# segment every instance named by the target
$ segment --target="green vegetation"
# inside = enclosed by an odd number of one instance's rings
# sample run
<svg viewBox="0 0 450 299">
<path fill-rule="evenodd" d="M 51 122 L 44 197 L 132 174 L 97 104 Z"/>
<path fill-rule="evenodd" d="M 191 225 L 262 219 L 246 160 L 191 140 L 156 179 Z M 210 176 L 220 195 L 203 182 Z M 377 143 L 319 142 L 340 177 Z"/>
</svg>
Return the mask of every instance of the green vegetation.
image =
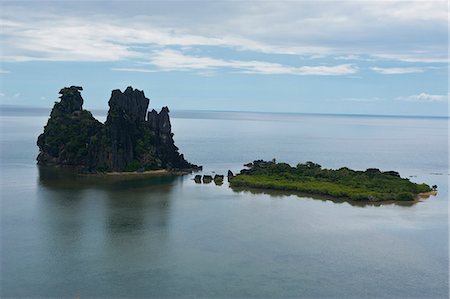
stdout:
<svg viewBox="0 0 450 299">
<path fill-rule="evenodd" d="M 365 171 L 355 171 L 345 167 L 336 170 L 330 169 L 324 169 L 319 165 L 312 162 L 307 162 L 293 167 L 285 163 L 267 162 L 259 160 L 247 165 L 251 168 L 242 170 L 241 173 L 231 179 L 230 182 L 231 187 L 247 187 L 254 188 L 292 191 L 331 196 L 331 197 L 362 201 L 386 201 L 390 200 L 399 201 L 411 201 L 420 193 L 433 191 L 427 184 L 417 184 L 400 177 L 398 173 L 393 171 L 383 172 L 374 168 L 368 169 Z"/>
<path fill-rule="evenodd" d="M 67 165 L 77 165 L 86 163 L 89 143 L 93 141 L 91 140 L 94 136 L 101 128 L 102 124 L 95 119 L 89 111 L 84 110 L 71 114 L 64 113 L 61 109 L 62 105 L 58 103 L 53 110 L 50 118 L 45 128 L 45 133 L 38 137 L 38 145 L 44 148 L 46 152 L 62 161 Z"/>
<path fill-rule="evenodd" d="M 141 126 L 137 134 L 136 145 L 134 151 L 134 155 L 139 162 L 141 166 L 139 169 L 143 168 L 145 171 L 152 170 L 161 169 L 162 161 L 157 157 L 156 150 L 157 138 L 153 130 L 147 126 Z"/>
</svg>

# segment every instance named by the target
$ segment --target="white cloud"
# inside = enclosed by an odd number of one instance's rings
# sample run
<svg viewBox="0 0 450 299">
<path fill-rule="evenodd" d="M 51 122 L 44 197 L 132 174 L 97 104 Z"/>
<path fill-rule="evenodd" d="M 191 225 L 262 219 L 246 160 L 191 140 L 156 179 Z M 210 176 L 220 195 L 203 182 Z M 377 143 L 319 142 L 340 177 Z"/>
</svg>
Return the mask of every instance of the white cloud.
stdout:
<svg viewBox="0 0 450 299">
<path fill-rule="evenodd" d="M 163 71 L 212 70 L 223 68 L 233 69 L 241 73 L 254 74 L 279 74 L 302 75 L 345 75 L 357 73 L 358 68 L 350 64 L 344 64 L 332 66 L 305 66 L 295 67 L 276 63 L 261 61 L 227 60 L 208 57 L 186 55 L 180 51 L 170 50 L 162 50 L 160 51 L 154 51 L 150 58 L 149 63 L 154 66 Z"/>
<path fill-rule="evenodd" d="M 266 53 L 310 55 L 320 53 L 328 53 L 329 49 L 317 46 L 302 46 L 298 45 L 288 46 L 272 45 L 241 37 L 229 35 L 207 36 L 186 33 L 185 30 L 152 26 L 145 23 L 130 23 L 125 25 L 103 20 L 88 20 L 83 18 L 69 17 L 61 18 L 57 16 L 49 16 L 45 21 L 37 20 L 36 23 L 16 22 L 5 21 L 2 25 L 5 46 L 2 55 L 3 61 L 112 61 L 130 59 L 143 59 L 145 50 L 150 47 L 181 46 L 179 47 L 202 46 L 229 47 L 238 50 L 246 50 Z"/>
<path fill-rule="evenodd" d="M 396 99 L 398 100 L 409 101 L 428 102 L 440 102 L 447 101 L 448 97 L 449 96 L 443 95 L 438 95 L 428 94 L 423 92 L 423 93 L 418 94 L 414 95 L 397 97 Z"/>
<path fill-rule="evenodd" d="M 424 72 L 424 69 L 423 68 L 413 67 L 405 67 L 391 68 L 371 67 L 370 69 L 380 74 L 387 75 L 405 74 L 414 73 L 419 73 Z"/>
<path fill-rule="evenodd" d="M 371 56 L 386 59 L 426 63 L 447 63 L 447 1 L 340 1 L 333 5 L 326 1 L 262 1 L 255 2 L 221 1 L 204 2 L 200 5 L 178 2 L 175 7 L 172 2 L 148 2 L 137 1 L 132 3 L 118 2 L 112 9 L 89 1 L 80 6 L 70 2 L 52 3 L 52 7 L 30 2 L 7 3 L 3 6 L 2 19 L 2 44 L 3 60 L 11 61 L 49 60 L 54 61 L 91 61 L 142 60 L 150 51 L 149 47 L 165 47 L 169 46 L 188 47 L 208 46 L 275 54 L 304 55 L 310 57 L 320 57 L 332 55 L 348 60 Z"/>
<path fill-rule="evenodd" d="M 346 55 L 338 56 L 334 57 L 335 60 L 361 60 L 362 58 L 360 56 L 352 54 L 348 54 L 350 55 Z"/>
<path fill-rule="evenodd" d="M 8 70 L 0 69 L 0 74 L 8 74 L 11 72 Z"/>
<path fill-rule="evenodd" d="M 371 55 L 375 58 L 386 60 L 390 60 L 406 62 L 415 63 L 448 63 L 448 57 L 446 52 L 442 52 L 442 53 L 430 50 L 426 51 L 421 51 L 417 53 L 400 54 L 398 53 L 383 53 L 385 54 L 375 53 Z"/>
<path fill-rule="evenodd" d="M 120 28 L 110 28 L 109 26 L 95 23 L 83 23 L 81 19 L 56 19 L 52 21 L 41 21 L 34 24 L 33 23 L 11 22 L 2 28 L 4 36 L 3 38 L 5 47 L 2 52 L 2 59 L 5 61 L 31 61 L 35 60 L 54 61 L 107 61 L 124 59 L 138 56 L 138 53 L 130 50 L 130 47 L 114 40 L 114 30 L 116 35 L 120 32 Z"/>
<path fill-rule="evenodd" d="M 447 12 L 445 9 L 448 1 L 440 0 L 428 0 L 426 1 L 416 0 L 410 1 L 382 1 L 382 3 L 371 3 L 373 4 L 365 7 L 371 9 L 373 15 L 381 19 L 383 18 L 396 19 L 402 21 L 421 21 L 438 20 L 442 22 L 447 22 L 448 18 Z"/>
</svg>

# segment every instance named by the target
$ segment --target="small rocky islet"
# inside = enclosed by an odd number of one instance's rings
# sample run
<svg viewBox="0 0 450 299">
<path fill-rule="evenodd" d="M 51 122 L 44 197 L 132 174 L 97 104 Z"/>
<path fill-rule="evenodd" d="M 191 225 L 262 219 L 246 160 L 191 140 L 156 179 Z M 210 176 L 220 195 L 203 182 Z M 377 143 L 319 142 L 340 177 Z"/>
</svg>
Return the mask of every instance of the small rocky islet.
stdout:
<svg viewBox="0 0 450 299">
<path fill-rule="evenodd" d="M 147 111 L 150 100 L 146 98 L 143 91 L 127 87 L 123 93 L 119 89 L 113 90 L 109 102 L 109 109 L 106 122 L 102 123 L 93 117 L 91 113 L 83 108 L 83 99 L 80 93 L 83 87 L 75 86 L 60 89 L 60 101 L 55 103 L 43 132 L 38 138 L 37 143 L 39 150 L 37 161 L 39 165 L 63 166 L 72 167 L 83 173 L 104 173 L 141 172 L 159 170 L 180 171 L 194 171 L 201 170 L 201 166 L 190 163 L 179 152 L 174 142 L 168 107 L 163 107 L 159 113 L 155 110 Z"/>
</svg>

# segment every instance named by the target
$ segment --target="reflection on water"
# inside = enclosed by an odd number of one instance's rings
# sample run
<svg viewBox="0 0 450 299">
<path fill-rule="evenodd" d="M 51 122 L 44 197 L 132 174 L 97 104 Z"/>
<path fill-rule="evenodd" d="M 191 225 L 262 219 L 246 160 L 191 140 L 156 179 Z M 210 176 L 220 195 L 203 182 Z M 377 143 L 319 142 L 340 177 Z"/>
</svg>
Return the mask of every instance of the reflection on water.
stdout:
<svg viewBox="0 0 450 299">
<path fill-rule="evenodd" d="M 156 186 L 160 187 L 164 186 L 169 188 L 181 177 L 168 175 L 164 176 L 140 175 L 116 175 L 79 175 L 76 170 L 68 168 L 38 166 L 39 176 L 39 183 L 43 186 L 55 190 L 59 189 L 63 190 L 74 189 L 87 189 L 91 188 L 109 190 L 131 190 L 139 192 L 144 192 L 151 189 Z"/>
<path fill-rule="evenodd" d="M 73 218 L 68 222 L 69 226 L 65 227 L 64 223 L 56 222 L 53 228 L 59 230 L 69 228 L 71 232 L 81 236 L 81 230 L 76 227 L 84 225 L 86 219 L 96 222 L 102 219 L 107 233 L 113 235 L 125 233 L 136 233 L 150 226 L 162 227 L 166 225 L 170 207 L 170 202 L 172 189 L 181 178 L 177 176 L 155 176 L 143 175 L 115 176 L 94 176 L 80 175 L 73 169 L 49 167 L 39 167 L 39 186 L 38 199 L 45 202 L 45 210 L 50 206 L 58 207 L 57 211 L 43 211 L 43 213 L 59 213 L 65 220 Z M 52 214 L 49 218 L 56 216 Z"/>
<path fill-rule="evenodd" d="M 281 198 L 286 197 L 291 195 L 295 195 L 301 198 L 309 198 L 317 200 L 326 201 L 330 201 L 337 204 L 347 203 L 351 205 L 351 206 L 360 207 L 372 206 L 377 207 L 388 205 L 394 205 L 404 207 L 409 207 L 413 206 L 421 201 L 427 198 L 422 198 L 421 200 L 409 201 L 386 201 L 380 202 L 362 201 L 358 201 L 347 199 L 343 199 L 335 198 L 330 196 L 314 194 L 295 191 L 269 190 L 271 189 L 246 188 L 240 187 L 229 187 L 235 192 L 240 193 L 263 194 L 269 195 L 274 198 Z"/>
</svg>

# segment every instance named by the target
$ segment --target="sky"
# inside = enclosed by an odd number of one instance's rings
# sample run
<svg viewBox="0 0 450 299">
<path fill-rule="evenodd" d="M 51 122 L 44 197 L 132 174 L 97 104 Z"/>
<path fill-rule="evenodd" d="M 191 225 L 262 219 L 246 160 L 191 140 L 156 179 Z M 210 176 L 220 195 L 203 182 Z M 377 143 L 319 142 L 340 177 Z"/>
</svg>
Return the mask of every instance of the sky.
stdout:
<svg viewBox="0 0 450 299">
<path fill-rule="evenodd" d="M 154 108 L 165 106 L 178 110 L 198 110 L 317 113 L 448 116 L 448 1 L 330 1 L 292 1 L 124 1 L 1 1 L 1 29 L 0 104 L 35 107 L 52 107 L 62 86 L 81 85 L 86 109 L 106 109 L 112 89 L 125 89 L 128 85 L 143 90 Z"/>
</svg>

